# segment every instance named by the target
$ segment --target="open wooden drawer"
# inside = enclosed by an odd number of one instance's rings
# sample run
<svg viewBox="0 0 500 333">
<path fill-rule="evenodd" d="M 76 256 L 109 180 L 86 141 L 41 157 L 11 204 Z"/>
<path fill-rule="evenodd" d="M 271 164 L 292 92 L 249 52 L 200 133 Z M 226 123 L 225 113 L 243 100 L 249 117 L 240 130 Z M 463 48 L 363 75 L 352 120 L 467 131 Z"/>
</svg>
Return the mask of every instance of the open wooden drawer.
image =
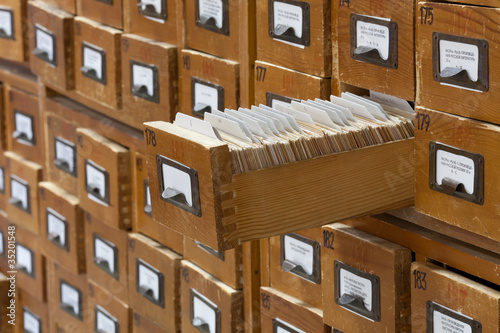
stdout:
<svg viewBox="0 0 500 333">
<path fill-rule="evenodd" d="M 232 248 L 243 242 L 314 227 L 351 218 L 373 214 L 412 205 L 414 196 L 413 186 L 413 138 L 329 155 L 269 168 L 235 174 L 231 173 L 231 155 L 227 143 L 163 122 L 145 122 L 145 137 L 153 218 L 172 229 L 219 251 Z"/>
</svg>

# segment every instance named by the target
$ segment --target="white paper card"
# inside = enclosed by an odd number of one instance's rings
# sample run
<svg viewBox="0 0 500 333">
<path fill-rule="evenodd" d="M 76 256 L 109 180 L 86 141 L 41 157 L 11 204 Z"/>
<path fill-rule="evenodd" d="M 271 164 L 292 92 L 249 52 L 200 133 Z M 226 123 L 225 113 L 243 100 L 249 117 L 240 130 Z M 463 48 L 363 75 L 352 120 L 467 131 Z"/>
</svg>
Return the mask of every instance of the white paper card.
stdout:
<svg viewBox="0 0 500 333">
<path fill-rule="evenodd" d="M 26 115 L 16 111 L 15 116 L 15 130 L 18 132 L 25 134 L 27 140 L 32 141 L 33 139 L 33 127 L 32 118 Z"/>
<path fill-rule="evenodd" d="M 4 193 L 5 188 L 4 177 L 4 170 L 1 166 L 0 169 L 0 192 Z"/>
<path fill-rule="evenodd" d="M 465 69 L 472 81 L 477 82 L 478 78 L 479 64 L 479 50 L 477 45 L 444 40 L 439 40 L 440 67 L 440 71 L 442 71 L 446 68 L 452 68 Z"/>
<path fill-rule="evenodd" d="M 278 318 L 274 319 L 279 322 L 282 325 L 277 327 L 276 333 L 305 333 L 305 332 L 283 321 Z"/>
<path fill-rule="evenodd" d="M 138 267 L 139 275 L 139 280 L 138 282 L 140 287 L 146 287 L 147 289 L 151 289 L 153 298 L 158 301 L 160 296 L 159 294 L 160 284 L 159 276 L 153 271 L 144 265 L 139 263 Z"/>
<path fill-rule="evenodd" d="M 86 185 L 90 187 L 97 187 L 102 198 L 106 196 L 106 190 L 105 173 L 100 170 L 89 163 L 86 163 L 86 179 L 87 183 Z M 93 196 L 90 192 L 89 194 Z"/>
<path fill-rule="evenodd" d="M 145 189 L 146 193 L 146 199 L 145 206 L 151 206 L 151 201 L 150 188 L 148 184 Z"/>
<path fill-rule="evenodd" d="M 0 232 L 0 255 L 3 255 L 4 253 L 4 233 L 2 232 Z"/>
<path fill-rule="evenodd" d="M 356 23 L 356 43 L 357 47 L 363 46 L 377 49 L 380 55 L 383 60 L 387 60 L 389 56 L 389 27 L 359 20 Z"/>
<path fill-rule="evenodd" d="M 201 83 L 196 82 L 194 86 L 194 103 L 195 105 L 199 104 L 203 104 L 208 105 L 213 109 L 218 109 L 218 92 L 216 88 L 205 85 Z"/>
<path fill-rule="evenodd" d="M 217 318 L 215 310 L 218 306 L 201 294 L 193 290 L 194 293 L 193 298 L 192 307 L 193 305 L 193 318 L 198 319 L 207 324 L 208 324 L 210 333 L 216 333 Z"/>
<path fill-rule="evenodd" d="M 306 274 L 311 275 L 313 274 L 314 252 L 313 246 L 304 242 L 292 237 L 285 235 L 284 238 L 284 252 L 285 254 L 284 259 L 292 262 L 302 267 L 306 273 Z M 320 258 L 316 258 L 317 261 Z"/>
<path fill-rule="evenodd" d="M 75 156 L 75 145 L 72 143 L 63 139 L 59 138 L 58 137 L 55 141 L 55 159 L 61 160 L 65 161 L 68 165 L 68 167 L 69 171 L 74 172 L 75 164 L 74 166 Z"/>
<path fill-rule="evenodd" d="M 216 129 L 214 129 L 210 123 L 201 119 L 194 117 L 181 113 L 177 113 L 175 119 L 174 124 L 183 128 L 191 130 L 196 132 L 222 141 Z"/>
<path fill-rule="evenodd" d="M 28 273 L 28 274 L 32 274 L 33 270 L 32 263 L 32 254 L 30 250 L 19 244 L 17 244 L 16 247 L 16 263 L 18 267 L 24 267 Z"/>
<path fill-rule="evenodd" d="M 11 37 L 13 32 L 12 29 L 12 12 L 5 7 L 4 8 L 6 9 L 0 8 L 0 29 L 2 29 L 7 37 Z"/>
<path fill-rule="evenodd" d="M 26 210 L 28 207 L 28 187 L 22 183 L 14 179 L 12 179 L 11 184 L 11 197 L 20 200 L 22 205 L 22 208 Z"/>
<path fill-rule="evenodd" d="M 86 67 L 93 69 L 96 73 L 96 76 L 98 79 L 102 79 L 102 75 L 103 63 L 102 54 L 99 52 L 95 50 L 85 46 L 83 46 L 83 66 Z"/>
<path fill-rule="evenodd" d="M 368 279 L 359 276 L 346 270 L 341 268 L 340 271 L 340 295 L 348 294 L 352 296 L 359 297 L 363 300 L 365 308 L 370 312 L 372 308 L 372 282 Z"/>
<path fill-rule="evenodd" d="M 188 206 L 192 207 L 193 203 L 192 200 L 191 179 L 189 174 L 166 164 L 162 164 L 163 183 L 165 189 L 170 188 L 182 193 L 185 197 Z"/>
<path fill-rule="evenodd" d="M 463 184 L 467 193 L 473 194 L 474 190 L 474 182 L 475 168 L 474 161 L 470 158 L 452 153 L 450 152 L 438 149 L 436 152 L 436 180 L 437 184 L 441 185 L 444 178 L 449 178 Z"/>
<path fill-rule="evenodd" d="M 142 66 L 133 63 L 132 70 L 132 76 L 133 86 L 145 86 L 147 90 L 147 94 L 152 97 L 154 93 L 154 74 L 153 69 L 148 67 Z"/>
<path fill-rule="evenodd" d="M 65 283 L 61 283 L 61 303 L 65 304 L 70 306 L 75 314 L 78 315 L 80 314 L 80 296 L 78 290 L 70 286 Z"/>
<path fill-rule="evenodd" d="M 154 7 L 156 13 L 160 14 L 162 11 L 162 0 L 141 0 L 141 10 L 145 10 L 146 5 L 150 5 Z"/>
<path fill-rule="evenodd" d="M 222 0 L 199 0 L 199 15 L 201 19 L 201 17 L 210 18 L 214 18 L 216 25 L 219 29 L 223 27 L 223 5 Z"/>
<path fill-rule="evenodd" d="M 472 333 L 472 327 L 466 323 L 451 317 L 436 310 L 434 310 L 433 315 L 433 333 Z"/>
<path fill-rule="evenodd" d="M 116 331 L 116 319 L 114 320 L 109 316 L 98 310 L 96 313 L 96 325 L 97 331 L 103 331 L 106 333 L 115 333 Z"/>
<path fill-rule="evenodd" d="M 23 331 L 26 332 L 35 333 L 39 333 L 40 331 L 40 321 L 29 312 L 25 310 L 23 312 Z"/>
<path fill-rule="evenodd" d="M 47 53 L 47 58 L 51 61 L 55 60 L 54 59 L 54 40 L 51 34 L 48 33 L 36 27 L 35 32 L 35 42 L 36 48 L 41 50 Z"/>
<path fill-rule="evenodd" d="M 276 1 L 273 3 L 274 23 L 274 30 L 277 30 L 278 26 L 290 27 L 294 29 L 294 33 L 297 38 L 301 38 L 303 33 L 302 29 L 303 25 L 303 14 L 301 6 L 295 6 L 287 3 Z"/>
<path fill-rule="evenodd" d="M 53 213 L 49 211 L 47 215 L 47 230 L 49 234 L 53 234 L 59 236 L 59 242 L 63 245 L 65 245 L 66 241 L 65 237 L 66 233 L 66 228 L 65 219 L 64 219 Z"/>
<path fill-rule="evenodd" d="M 95 239 L 95 245 L 94 243 L 95 252 L 94 254 L 95 258 L 99 258 L 106 261 L 109 267 L 110 272 L 113 273 L 115 272 L 115 257 L 114 248 L 101 240 L 102 239 L 96 238 Z"/>
</svg>

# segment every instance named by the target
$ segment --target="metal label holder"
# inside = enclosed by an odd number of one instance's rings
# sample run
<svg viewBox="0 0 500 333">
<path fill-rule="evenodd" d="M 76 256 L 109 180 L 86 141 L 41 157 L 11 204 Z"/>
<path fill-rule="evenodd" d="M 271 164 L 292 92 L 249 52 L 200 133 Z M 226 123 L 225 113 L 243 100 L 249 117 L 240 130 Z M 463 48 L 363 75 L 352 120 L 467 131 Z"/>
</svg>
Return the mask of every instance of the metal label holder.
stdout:
<svg viewBox="0 0 500 333">
<path fill-rule="evenodd" d="M 154 6 L 148 3 L 142 3 L 141 0 L 138 0 L 137 5 L 138 9 L 138 13 L 143 16 L 162 20 L 166 21 L 168 16 L 167 15 L 167 5 L 166 0 L 161 0 L 161 10 L 159 13 L 156 11 Z M 144 6 L 144 9 L 142 9 L 142 6 Z"/>
<path fill-rule="evenodd" d="M 272 104 L 273 100 L 282 101 L 280 102 L 290 103 L 293 101 L 301 101 L 298 99 L 287 97 L 273 93 L 269 92 L 266 92 L 266 105 L 270 107 L 272 107 Z"/>
<path fill-rule="evenodd" d="M 268 20 L 269 36 L 274 39 L 282 40 L 287 42 L 304 46 L 310 46 L 310 8 L 309 3 L 303 1 L 291 0 L 268 0 Z M 297 37 L 293 28 L 291 27 L 279 26 L 275 30 L 274 23 L 274 2 L 279 2 L 288 4 L 302 8 L 302 37 Z"/>
<path fill-rule="evenodd" d="M 102 84 L 105 85 L 107 84 L 106 69 L 106 53 L 103 49 L 93 45 L 86 42 L 81 42 L 81 61 L 82 65 L 80 68 L 82 75 Z M 85 48 L 90 49 L 100 54 L 101 58 L 101 69 L 102 77 L 98 79 L 95 69 L 85 66 L 84 61 L 84 52 Z M 95 1 L 101 1 L 97 0 Z"/>
<path fill-rule="evenodd" d="M 198 176 L 197 171 L 168 158 L 160 155 L 156 156 L 157 165 L 158 183 L 160 199 L 201 218 L 201 209 L 199 187 Z M 177 169 L 189 175 L 191 184 L 192 206 L 189 206 L 182 192 L 177 194 L 175 189 L 166 188 L 164 183 L 163 170 L 162 165 L 165 164 Z"/>
<path fill-rule="evenodd" d="M 103 332 L 103 330 L 99 330 L 98 327 L 98 322 L 97 317 L 98 319 L 98 313 L 100 313 L 106 317 L 114 323 L 115 329 L 113 333 L 119 333 L 119 324 L 118 320 L 108 313 L 105 309 L 98 305 L 95 305 L 94 310 L 94 333 L 106 333 L 108 332 Z"/>
<path fill-rule="evenodd" d="M 1 167 L 0 165 L 0 174 L 1 184 L 3 184 L 4 185 L 0 187 L 0 194 L 5 194 L 5 172 L 4 167 Z"/>
<path fill-rule="evenodd" d="M 41 332 L 41 318 L 29 309 L 28 307 L 24 306 L 22 307 L 23 311 L 23 325 L 22 330 L 23 328 L 23 333 L 37 333 Z M 39 330 L 38 332 L 33 332 L 25 329 L 25 322 L 24 318 L 25 314 L 27 314 L 29 315 L 38 322 Z"/>
<path fill-rule="evenodd" d="M 147 198 L 149 190 L 149 183 L 147 179 L 146 178 L 143 182 L 143 210 L 145 214 L 151 217 L 152 217 L 152 208 L 150 204 L 147 204 Z"/>
<path fill-rule="evenodd" d="M 159 73 L 158 69 L 155 65 L 142 63 L 134 60 L 130 60 L 130 90 L 132 95 L 152 102 L 158 104 L 159 104 Z M 133 69 L 134 65 L 151 69 L 153 74 L 153 95 L 148 95 L 147 88 L 144 84 L 140 86 L 134 85 L 134 80 Z"/>
<path fill-rule="evenodd" d="M 63 279 L 60 279 L 59 282 L 60 301 L 59 306 L 61 309 L 73 317 L 81 321 L 83 321 L 82 310 L 82 295 L 80 290 L 74 287 Z M 62 298 L 62 288 L 63 284 L 72 289 L 76 292 L 78 293 L 78 302 L 79 300 L 78 309 L 79 309 L 78 314 L 73 311 L 73 307 L 69 304 L 63 303 Z"/>
<path fill-rule="evenodd" d="M 51 32 L 44 27 L 38 24 L 35 24 L 35 47 L 32 51 L 31 53 L 40 59 L 46 62 L 52 66 L 57 68 L 56 36 Z M 52 40 L 52 52 L 53 58 L 51 61 L 48 57 L 48 56 L 47 52 L 41 49 L 36 46 L 37 42 L 36 37 L 36 31 L 39 30 L 50 36 Z"/>
<path fill-rule="evenodd" d="M 195 22 L 196 26 L 222 35 L 229 36 L 229 7 L 228 0 L 221 0 L 222 4 L 222 19 L 223 23 L 221 29 L 216 25 L 216 21 L 214 17 L 200 16 L 199 0 L 195 0 Z"/>
<path fill-rule="evenodd" d="M 86 159 L 84 160 L 85 176 L 85 188 L 86 192 L 92 195 L 98 199 L 99 200 L 109 205 L 109 174 L 106 169 L 96 164 L 91 160 Z M 104 188 L 105 186 L 105 193 L 104 197 L 100 192 L 99 194 L 95 187 L 90 187 L 88 183 L 88 178 L 86 168 L 87 165 L 89 165 L 103 174 L 104 174 L 105 183 Z"/>
<path fill-rule="evenodd" d="M 118 250 L 116 246 L 112 243 L 106 239 L 105 239 L 93 232 L 92 236 L 93 238 L 93 261 L 95 265 L 111 276 L 116 280 L 120 279 L 119 278 L 118 261 Z M 100 258 L 96 256 L 96 240 L 101 241 L 113 250 L 113 260 L 114 272 L 111 271 L 109 263 L 104 258 Z"/>
<path fill-rule="evenodd" d="M 361 316 L 377 322 L 381 321 L 380 296 L 380 281 L 377 276 L 366 273 L 337 260 L 334 260 L 334 291 L 335 303 Z M 340 270 L 343 269 L 353 274 L 371 281 L 372 286 L 371 290 L 372 296 L 372 310 L 370 311 L 365 307 L 362 299 L 358 297 L 351 297 L 343 295 L 340 295 Z"/>
<path fill-rule="evenodd" d="M 4 29 L 0 29 L 0 38 L 6 39 L 9 40 L 15 40 L 14 18 L 14 17 L 12 9 L 2 6 L 1 5 L 0 10 L 1 12 L 5 12 L 9 14 L 7 15 L 10 15 L 11 30 L 11 34 L 9 35 L 8 36 L 6 32 Z"/>
<path fill-rule="evenodd" d="M 280 262 L 283 272 L 289 272 L 299 277 L 315 284 L 321 284 L 321 266 L 320 249 L 321 247 L 319 243 L 310 239 L 294 233 L 290 233 L 288 234 L 280 236 Z M 313 272 L 311 275 L 307 274 L 301 266 L 294 263 L 285 259 L 285 248 L 284 244 L 285 236 L 293 238 L 301 242 L 312 246 L 313 250 Z"/>
<path fill-rule="evenodd" d="M 487 40 L 466 37 L 434 32 L 432 38 L 433 80 L 439 82 L 457 86 L 479 91 L 485 92 L 489 90 L 489 45 Z M 478 78 L 476 82 L 471 80 L 466 70 L 443 68 L 445 69 L 440 69 L 440 51 L 439 42 L 443 40 L 474 45 L 478 47 Z"/>
<path fill-rule="evenodd" d="M 191 77 L 191 109 L 193 115 L 198 117 L 203 118 L 205 112 L 211 112 L 211 106 L 200 103 L 197 103 L 195 95 L 195 84 L 198 83 L 210 87 L 217 89 L 217 99 L 218 97 L 217 106 L 219 111 L 224 110 L 224 89 L 222 86 L 204 81 L 195 77 Z"/>
<path fill-rule="evenodd" d="M 68 224 L 65 218 L 50 208 L 46 208 L 46 216 L 47 226 L 46 231 L 47 239 L 55 245 L 60 248 L 67 252 L 69 251 L 68 227 Z M 65 243 L 61 243 L 60 237 L 57 235 L 51 235 L 49 232 L 49 218 L 50 214 L 56 218 L 64 224 L 64 235 Z"/>
<path fill-rule="evenodd" d="M 211 255 L 217 258 L 222 261 L 225 261 L 225 251 L 217 251 L 195 240 L 192 241 L 197 245 L 197 247 Z"/>
<path fill-rule="evenodd" d="M 429 141 L 429 185 L 430 189 L 480 205 L 484 205 L 484 159 L 482 155 L 465 151 L 433 141 Z M 439 185 L 436 181 L 436 161 L 437 163 L 436 155 L 438 150 L 446 151 L 451 153 L 469 158 L 473 160 L 475 169 L 474 180 L 474 189 L 473 194 L 468 194 L 460 183 L 452 183 Z"/>
<path fill-rule="evenodd" d="M 350 17 L 350 51 L 352 59 L 363 62 L 368 63 L 387 68 L 394 69 L 398 69 L 398 26 L 396 22 L 383 20 L 371 17 L 352 13 Z M 381 26 L 387 27 L 389 31 L 389 52 L 388 59 L 384 60 L 377 49 L 364 46 L 357 46 L 357 22 L 359 21 L 374 24 Z"/>
<path fill-rule="evenodd" d="M 293 333 L 304 333 L 304 331 L 298 330 L 285 322 L 284 322 L 277 318 L 273 318 L 273 322 L 272 320 L 273 326 L 273 333 L 277 333 L 279 328 L 286 331 L 286 332 Z"/>
<path fill-rule="evenodd" d="M 219 308 L 210 303 L 205 300 L 202 294 L 191 288 L 190 291 L 190 321 L 193 326 L 199 331 L 203 333 L 210 333 L 209 329 L 207 324 L 202 322 L 197 322 L 197 319 L 194 314 L 194 299 L 195 297 L 202 302 L 207 306 L 214 311 L 216 318 L 215 317 L 216 326 L 215 333 L 221 333 L 220 322 L 220 318 L 221 316 Z"/>
<path fill-rule="evenodd" d="M 11 196 L 8 201 L 11 204 L 15 206 L 28 214 L 31 214 L 31 209 L 30 194 L 29 196 L 30 191 L 30 187 L 28 182 L 14 175 L 11 175 L 10 181 L 11 191 Z M 26 208 L 22 207 L 22 202 L 21 200 L 14 197 L 12 197 L 12 182 L 16 182 L 25 187 L 26 187 L 27 199 L 27 206 Z"/>
<path fill-rule="evenodd" d="M 472 333 L 482 333 L 482 326 L 480 322 L 471 318 L 464 316 L 457 312 L 451 310 L 429 300 L 426 303 L 426 321 L 427 325 L 426 329 L 426 333 L 434 333 L 434 325 L 433 314 L 435 310 L 445 315 L 455 319 L 466 324 L 470 325 L 472 329 Z"/>
<path fill-rule="evenodd" d="M 17 269 L 33 279 L 35 279 L 35 270 L 34 255 L 33 250 L 23 245 L 22 243 L 16 242 L 16 269 Z M 31 273 L 27 271 L 27 268 L 23 266 L 19 266 L 17 262 L 18 257 L 17 254 L 17 246 L 19 246 L 23 248 L 30 253 L 30 255 Z"/>
<path fill-rule="evenodd" d="M 136 289 L 138 293 L 153 303 L 157 305 L 162 308 L 166 307 L 165 306 L 164 301 L 164 275 L 158 270 L 152 266 L 141 259 L 136 258 Z M 155 299 L 152 294 L 151 289 L 140 285 L 140 281 L 139 268 L 141 265 L 154 274 L 158 276 L 158 300 Z"/>
<path fill-rule="evenodd" d="M 69 164 L 64 160 L 55 158 L 53 162 L 56 167 L 61 170 L 75 177 L 77 176 L 77 162 L 76 145 L 69 141 L 57 136 L 54 136 L 54 156 L 57 156 L 57 143 L 60 143 L 67 147 L 68 147 L 73 150 L 73 170 L 69 170 Z"/>
<path fill-rule="evenodd" d="M 31 126 L 32 138 L 31 140 L 27 137 L 25 133 L 15 130 L 14 131 L 12 135 L 12 138 L 16 139 L 19 143 L 30 146 L 35 146 L 36 144 L 35 132 L 34 127 L 34 117 L 28 114 L 22 112 L 16 109 L 14 109 L 14 125 L 15 129 L 17 127 L 16 120 L 16 116 L 17 114 L 21 115 L 30 119 Z"/>
</svg>

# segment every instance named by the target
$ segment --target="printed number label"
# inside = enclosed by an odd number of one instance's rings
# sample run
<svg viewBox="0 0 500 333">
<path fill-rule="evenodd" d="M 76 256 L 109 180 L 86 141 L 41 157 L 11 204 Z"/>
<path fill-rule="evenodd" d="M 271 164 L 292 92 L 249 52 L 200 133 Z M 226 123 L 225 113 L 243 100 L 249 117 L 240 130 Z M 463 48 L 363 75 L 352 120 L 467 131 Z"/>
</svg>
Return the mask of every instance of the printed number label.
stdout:
<svg viewBox="0 0 500 333">
<path fill-rule="evenodd" d="M 349 7 L 350 3 L 350 0 L 339 0 L 339 6 L 345 6 Z"/>
<path fill-rule="evenodd" d="M 182 278 L 183 278 L 185 282 L 189 283 L 189 270 L 186 268 L 182 268 L 181 271 Z"/>
<path fill-rule="evenodd" d="M 257 81 L 259 81 L 264 82 L 267 69 L 267 68 L 259 66 L 257 66 L 256 69 Z"/>
<path fill-rule="evenodd" d="M 334 241 L 334 236 L 333 232 L 325 230 L 323 230 L 323 234 L 324 238 L 323 241 L 323 245 L 325 248 L 334 249 L 333 243 Z"/>
<path fill-rule="evenodd" d="M 419 289 L 426 290 L 427 286 L 426 277 L 426 273 L 418 270 L 414 270 L 413 272 L 414 278 L 414 288 Z"/>
<path fill-rule="evenodd" d="M 155 132 L 148 129 L 145 129 L 145 133 L 146 141 L 147 145 L 151 145 L 155 147 L 156 145 L 156 143 Z"/>
<path fill-rule="evenodd" d="M 186 55 L 183 55 L 182 60 L 182 65 L 184 69 L 189 70 L 190 70 L 190 56 Z"/>
<path fill-rule="evenodd" d="M 426 132 L 428 131 L 430 123 L 430 116 L 427 114 L 419 113 L 418 112 L 416 116 L 417 124 L 417 129 L 420 130 L 424 130 L 424 128 Z"/>
<path fill-rule="evenodd" d="M 421 24 L 427 24 L 432 25 L 433 23 L 433 9 L 434 8 L 430 7 L 421 6 L 420 10 Z"/>
<path fill-rule="evenodd" d="M 268 294 L 262 293 L 261 292 L 262 307 L 265 309 L 269 310 L 271 307 L 271 303 L 270 296 Z"/>
</svg>

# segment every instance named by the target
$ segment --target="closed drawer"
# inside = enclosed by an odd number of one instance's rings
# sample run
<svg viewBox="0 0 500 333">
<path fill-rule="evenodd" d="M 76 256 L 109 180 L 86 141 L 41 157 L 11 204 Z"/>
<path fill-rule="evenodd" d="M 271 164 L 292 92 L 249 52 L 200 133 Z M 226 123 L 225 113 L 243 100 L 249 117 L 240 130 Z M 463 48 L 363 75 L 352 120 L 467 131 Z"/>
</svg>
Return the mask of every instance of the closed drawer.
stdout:
<svg viewBox="0 0 500 333">
<path fill-rule="evenodd" d="M 17 325 L 14 327 L 20 327 L 22 332 L 31 332 L 38 333 L 49 332 L 49 311 L 47 302 L 41 302 L 21 289 L 22 290 L 17 290 L 18 296 L 18 302 L 17 306 L 19 310 L 17 319 L 18 319 Z"/>
<path fill-rule="evenodd" d="M 27 20 L 27 1 L 6 0 L 2 2 L 0 9 L 0 14 L 2 21 L 0 33 L 0 58 L 17 62 L 24 62 L 29 60 L 28 45 L 28 40 L 23 31 L 24 24 Z"/>
<path fill-rule="evenodd" d="M 78 15 L 83 16 L 101 23 L 112 27 L 118 29 L 123 29 L 123 0 L 76 0 L 77 4 Z"/>
</svg>

